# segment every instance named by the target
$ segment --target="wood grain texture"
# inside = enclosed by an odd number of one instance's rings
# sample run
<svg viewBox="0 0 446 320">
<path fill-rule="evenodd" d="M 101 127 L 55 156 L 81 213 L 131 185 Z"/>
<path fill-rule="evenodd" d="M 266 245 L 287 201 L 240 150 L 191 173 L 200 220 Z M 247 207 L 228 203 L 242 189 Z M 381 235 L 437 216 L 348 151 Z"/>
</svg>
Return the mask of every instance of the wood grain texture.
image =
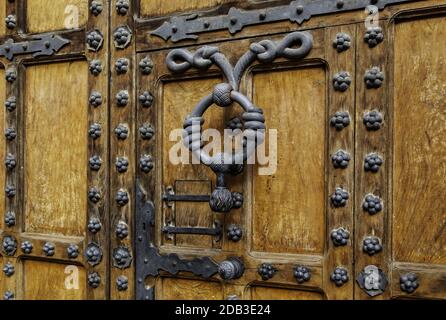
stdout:
<svg viewBox="0 0 446 320">
<path fill-rule="evenodd" d="M 88 99 L 87 88 L 88 70 L 87 63 L 83 61 L 30 66 L 26 71 L 25 118 L 25 218 L 25 228 L 27 232 L 49 233 L 55 235 L 83 236 L 85 233 L 87 202 L 87 170 L 88 166 L 87 149 L 87 117 Z"/>
<path fill-rule="evenodd" d="M 6 9 L 7 3 L 6 5 L 7 0 L 4 0 L 0 1 L 0 21 L 2 21 L 2 23 L 0 23 L 0 35 L 4 35 L 5 33 L 6 27 L 5 23 L 3 23 L 5 19 L 6 15 Z"/>
<path fill-rule="evenodd" d="M 75 19 L 78 23 L 78 27 L 73 29 L 82 28 L 86 24 L 88 13 L 88 0 L 59 0 L 55 1 L 51 0 L 27 0 L 27 4 L 26 8 L 27 14 L 27 28 L 29 33 L 36 33 L 67 29 L 68 26 L 71 30 Z"/>
<path fill-rule="evenodd" d="M 0 106 L 4 106 L 5 96 L 5 79 L 4 75 L 5 71 L 4 69 L 0 69 Z M 0 191 L 0 230 L 3 230 L 4 226 L 5 202 L 5 193 Z M 4 149 L 5 151 L 5 137 L 2 133 L 0 136 L 0 163 L 4 163 L 5 154 Z M 5 108 L 2 107 L 0 111 L 0 133 L 4 132 L 5 126 Z M 0 185 L 3 186 L 5 185 L 5 170 L 4 166 L 1 166 L 0 171 Z"/>
<path fill-rule="evenodd" d="M 429 263 L 446 264 L 446 191 L 446 107 L 444 101 L 446 94 L 446 53 L 444 43 L 446 36 L 446 18 L 441 17 L 398 23 L 395 28 L 395 67 L 394 72 L 395 82 L 394 125 L 393 202 L 393 234 L 394 260 L 404 262 Z"/>
<path fill-rule="evenodd" d="M 256 167 L 253 174 L 253 229 L 252 250 L 259 251 L 286 253 L 322 253 L 324 249 L 325 214 L 324 210 L 325 164 L 326 83 L 324 69 L 319 67 L 294 70 L 260 73 L 254 76 L 253 84 L 254 90 L 254 102 L 264 109 L 268 129 L 278 129 L 278 165 L 277 172 L 269 176 L 259 176 Z"/>
<path fill-rule="evenodd" d="M 296 290 L 281 288 L 263 287 L 259 286 L 255 286 L 250 288 L 251 294 L 251 299 L 254 300 L 323 300 L 323 295 L 317 292 L 308 291 Z"/>
<path fill-rule="evenodd" d="M 210 8 L 225 3 L 232 1 L 230 0 L 178 0 L 174 1 L 168 0 L 140 0 L 140 16 L 161 16 L 177 12 L 181 12 L 182 14 L 189 11 Z"/>
<path fill-rule="evenodd" d="M 25 300 L 82 300 L 86 299 L 85 282 L 86 284 L 86 271 L 81 267 L 77 267 L 78 285 L 78 290 L 75 287 L 76 282 L 67 281 L 67 277 L 74 276 L 67 267 L 71 268 L 75 267 L 66 265 L 40 261 L 26 260 L 23 261 L 24 297 Z M 73 289 L 70 289 L 70 285 L 74 285 Z M 69 284 L 67 289 L 67 284 Z"/>
<path fill-rule="evenodd" d="M 163 300 L 223 300 L 223 289 L 220 283 L 214 282 L 210 282 L 194 280 L 167 278 L 158 280 L 163 284 L 158 287 L 162 287 L 162 292 L 159 298 Z"/>
</svg>

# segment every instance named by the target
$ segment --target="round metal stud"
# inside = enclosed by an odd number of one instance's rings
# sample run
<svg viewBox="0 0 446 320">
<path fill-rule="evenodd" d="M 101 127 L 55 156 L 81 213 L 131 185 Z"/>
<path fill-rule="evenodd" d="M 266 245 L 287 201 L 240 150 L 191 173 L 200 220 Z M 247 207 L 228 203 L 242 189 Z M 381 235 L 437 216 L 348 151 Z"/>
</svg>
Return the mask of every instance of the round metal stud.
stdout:
<svg viewBox="0 0 446 320">
<path fill-rule="evenodd" d="M 88 274 L 87 282 L 88 280 L 88 285 L 93 288 L 97 288 L 99 287 L 101 282 L 101 278 L 99 274 L 96 272 L 92 272 Z"/>
<path fill-rule="evenodd" d="M 349 198 L 349 192 L 344 189 L 340 188 L 336 188 L 336 190 L 333 195 L 332 193 L 331 200 L 331 201 L 334 207 L 338 208 L 341 207 L 345 207 Z"/>
<path fill-rule="evenodd" d="M 343 111 L 339 111 L 335 113 L 335 115 L 331 118 L 330 123 L 330 125 L 335 128 L 336 128 L 336 130 L 340 131 L 345 128 L 349 126 L 350 122 L 350 116 L 348 112 Z"/>
<path fill-rule="evenodd" d="M 342 150 L 338 150 L 333 156 L 332 154 L 332 161 L 334 168 L 339 169 L 346 169 L 348 166 L 351 159 L 351 155 L 346 152 Z"/>
<path fill-rule="evenodd" d="M 102 251 L 100 247 L 96 244 L 94 243 L 90 243 L 87 247 L 86 251 L 85 252 L 85 256 L 88 263 L 92 266 L 94 266 L 100 263 L 102 259 Z"/>
<path fill-rule="evenodd" d="M 366 71 L 366 73 L 364 77 L 364 80 L 368 89 L 377 89 L 381 87 L 383 82 L 384 82 L 384 74 L 380 69 L 380 68 L 376 66 Z"/>
<path fill-rule="evenodd" d="M 124 173 L 128 170 L 129 164 L 129 163 L 128 159 L 124 157 L 120 157 L 119 159 L 118 157 L 115 163 L 116 168 L 119 173 Z"/>
<path fill-rule="evenodd" d="M 21 249 L 23 253 L 28 254 L 30 254 L 32 252 L 33 248 L 33 244 L 29 241 L 24 241 L 21 245 Z"/>
<path fill-rule="evenodd" d="M 128 0 L 117 0 L 116 3 L 116 10 L 119 15 L 123 15 L 123 16 L 127 14 L 130 7 Z"/>
<path fill-rule="evenodd" d="M 94 123 L 90 125 L 88 132 L 89 137 L 95 140 L 101 137 L 101 129 L 102 131 L 101 125 L 97 123 Z"/>
<path fill-rule="evenodd" d="M 15 272 L 15 270 L 14 265 L 13 265 L 9 262 L 7 263 L 6 263 L 2 270 L 3 270 L 4 274 L 8 277 L 11 277 Z"/>
<path fill-rule="evenodd" d="M 90 72 L 95 76 L 97 76 L 101 73 L 103 69 L 102 64 L 100 60 L 92 60 L 90 63 L 89 68 Z"/>
<path fill-rule="evenodd" d="M 113 35 L 115 47 L 119 49 L 123 49 L 127 47 L 130 43 L 132 38 L 132 34 L 130 28 L 127 26 L 120 26 L 115 30 Z"/>
<path fill-rule="evenodd" d="M 405 292 L 410 294 L 414 292 L 419 286 L 418 278 L 416 274 L 414 273 L 408 273 L 400 276 L 400 286 L 401 290 Z"/>
<path fill-rule="evenodd" d="M 139 66 L 140 70 L 143 75 L 147 75 L 151 74 L 153 68 L 153 64 L 152 60 L 148 57 L 144 57 L 139 63 Z"/>
<path fill-rule="evenodd" d="M 127 126 L 123 124 L 119 124 L 114 130 L 115 134 L 119 140 L 124 140 L 128 138 L 129 130 Z"/>
<path fill-rule="evenodd" d="M 342 52 L 347 51 L 351 46 L 351 36 L 345 33 L 339 33 L 336 35 L 336 39 L 333 42 L 333 46 L 339 53 Z"/>
<path fill-rule="evenodd" d="M 142 139 L 145 140 L 151 140 L 155 134 L 155 131 L 151 124 L 145 123 L 147 124 L 143 124 L 139 129 L 139 132 Z"/>
<path fill-rule="evenodd" d="M 128 288 L 128 278 L 125 276 L 119 276 L 116 280 L 116 286 L 118 290 L 119 291 L 126 291 Z"/>
<path fill-rule="evenodd" d="M 90 189 L 88 193 L 88 197 L 90 201 L 94 203 L 98 203 L 101 199 L 101 194 L 98 188 L 94 187 L 90 188 Z"/>
<path fill-rule="evenodd" d="M 333 243 L 336 247 L 341 246 L 346 246 L 350 237 L 350 233 L 345 229 L 343 228 L 339 228 L 334 230 L 331 232 L 331 238 Z"/>
<path fill-rule="evenodd" d="M 90 8 L 89 8 L 91 13 L 96 16 L 98 16 L 103 10 L 103 6 L 102 2 L 97 0 L 93 0 L 92 2 L 91 0 Z"/>
<path fill-rule="evenodd" d="M 43 251 L 46 256 L 54 256 L 55 252 L 55 244 L 50 242 L 46 242 L 43 247 Z"/>
<path fill-rule="evenodd" d="M 228 239 L 234 242 L 236 242 L 240 241 L 243 236 L 243 231 L 241 227 L 233 224 L 228 227 L 227 234 Z"/>
<path fill-rule="evenodd" d="M 76 259 L 79 255 L 79 248 L 78 246 L 74 244 L 70 244 L 67 248 L 67 253 L 69 258 L 72 259 Z"/>
<path fill-rule="evenodd" d="M 13 29 L 15 28 L 17 24 L 17 20 L 15 16 L 16 15 L 8 15 L 5 19 L 5 23 L 7 28 L 9 29 Z"/>
<path fill-rule="evenodd" d="M 374 110 L 369 112 L 368 112 L 364 115 L 363 122 L 366 127 L 367 130 L 372 131 L 376 131 L 380 129 L 383 123 L 383 117 L 381 113 L 378 111 Z"/>
<path fill-rule="evenodd" d="M 113 266 L 117 268 L 122 269 L 128 268 L 131 264 L 132 260 L 132 256 L 130 251 L 127 247 L 121 246 L 122 247 L 115 248 L 113 251 Z"/>
<path fill-rule="evenodd" d="M 124 74 L 128 72 L 129 68 L 129 63 L 130 65 L 129 59 L 125 58 L 119 58 L 115 63 L 115 69 L 118 74 Z"/>
<path fill-rule="evenodd" d="M 4 219 L 4 221 L 5 225 L 9 227 L 13 227 L 16 223 L 16 216 L 15 212 L 8 211 L 10 212 L 6 212 Z"/>
<path fill-rule="evenodd" d="M 104 41 L 102 33 L 98 30 L 91 30 L 86 36 L 87 49 L 91 51 L 96 52 L 100 50 L 103 44 L 103 40 Z"/>
<path fill-rule="evenodd" d="M 294 269 L 294 276 L 297 282 L 300 284 L 307 282 L 311 279 L 311 272 L 309 268 L 304 266 L 296 266 Z"/>
<path fill-rule="evenodd" d="M 15 186 L 11 185 L 7 185 L 5 188 L 5 193 L 8 198 L 12 198 L 15 197 L 16 193 L 16 189 Z"/>
<path fill-rule="evenodd" d="M 368 44 L 370 48 L 376 47 L 379 44 L 384 41 L 384 36 L 383 31 L 381 27 L 369 27 L 366 31 L 366 32 L 364 36 L 364 41 Z"/>
<path fill-rule="evenodd" d="M 344 92 L 347 91 L 352 83 L 352 79 L 349 73 L 345 71 L 342 71 L 334 76 L 333 79 L 333 84 L 336 91 Z"/>
<path fill-rule="evenodd" d="M 95 108 L 100 106 L 102 103 L 103 102 L 101 93 L 97 92 L 98 91 L 93 91 L 90 96 L 89 98 L 89 102 L 91 106 L 95 107 Z"/>
<path fill-rule="evenodd" d="M 91 217 L 88 223 L 88 225 L 87 227 L 90 232 L 94 234 L 98 233 L 101 230 L 102 226 L 100 219 L 96 217 Z"/>
<path fill-rule="evenodd" d="M 383 161 L 382 157 L 375 153 L 370 153 L 372 154 L 367 155 L 364 162 L 364 170 L 367 171 L 374 173 L 377 173 L 383 163 Z"/>
<path fill-rule="evenodd" d="M 14 128 L 10 127 L 11 128 L 6 128 L 5 131 L 5 136 L 8 141 L 13 141 L 17 136 L 17 134 Z"/>
<path fill-rule="evenodd" d="M 17 105 L 17 100 L 15 96 L 11 96 L 6 100 L 4 104 L 7 111 L 12 112 L 16 109 Z"/>
<path fill-rule="evenodd" d="M 260 265 L 258 269 L 258 274 L 263 278 L 261 279 L 265 281 L 272 278 L 278 270 L 271 264 L 269 263 L 264 263 Z"/>
<path fill-rule="evenodd" d="M 116 102 L 118 106 L 123 107 L 127 106 L 127 105 L 129 101 L 129 94 L 127 90 L 122 90 L 118 92 L 116 96 Z"/>
<path fill-rule="evenodd" d="M 89 159 L 89 166 L 91 170 L 95 171 L 99 171 L 101 167 L 102 163 L 102 159 L 97 154 Z"/>
<path fill-rule="evenodd" d="M 127 224 L 125 222 L 121 221 L 116 225 L 115 233 L 118 238 L 122 240 L 126 238 L 127 237 L 129 233 L 129 229 Z"/>
<path fill-rule="evenodd" d="M 3 251 L 9 256 L 13 256 L 15 253 L 17 249 L 17 242 L 15 238 L 11 236 L 5 236 L 3 239 L 2 243 Z"/>
<path fill-rule="evenodd" d="M 148 155 L 143 155 L 140 159 L 140 168 L 144 173 L 148 173 L 151 172 L 154 167 L 154 164 L 152 156 Z"/>
<path fill-rule="evenodd" d="M 148 91 L 144 91 L 139 97 L 139 101 L 144 108 L 148 108 L 152 106 L 154 99 L 153 95 L 149 92 Z"/>
<path fill-rule="evenodd" d="M 381 242 L 379 238 L 374 236 L 372 236 L 365 238 L 363 241 L 363 251 L 369 255 L 369 256 L 373 256 L 373 255 L 378 253 L 382 251 L 382 246 L 380 242 Z"/>
<path fill-rule="evenodd" d="M 5 292 L 3 298 L 5 300 L 14 300 L 14 296 L 15 297 L 13 292 L 9 290 Z"/>
<path fill-rule="evenodd" d="M 372 194 L 368 194 L 365 198 L 363 202 L 363 209 L 371 215 L 374 215 L 382 211 L 383 205 L 382 206 L 382 201 L 379 197 Z"/>
<path fill-rule="evenodd" d="M 115 199 L 117 204 L 122 207 L 123 206 L 125 206 L 129 201 L 129 197 L 128 193 L 124 189 L 120 189 L 116 194 L 116 195 Z"/>
<path fill-rule="evenodd" d="M 348 270 L 342 267 L 337 267 L 331 275 L 330 279 L 339 287 L 344 285 L 344 284 L 348 282 L 349 278 L 348 274 Z"/>
</svg>

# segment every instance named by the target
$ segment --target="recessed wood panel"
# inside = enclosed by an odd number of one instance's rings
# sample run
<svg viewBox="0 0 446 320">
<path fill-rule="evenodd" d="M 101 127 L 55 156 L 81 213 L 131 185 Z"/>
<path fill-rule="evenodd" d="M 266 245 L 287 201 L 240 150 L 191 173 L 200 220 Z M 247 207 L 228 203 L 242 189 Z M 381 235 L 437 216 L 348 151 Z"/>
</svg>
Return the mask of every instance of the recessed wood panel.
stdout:
<svg viewBox="0 0 446 320">
<path fill-rule="evenodd" d="M 24 300 L 82 300 L 86 299 L 86 272 L 83 267 L 39 261 L 27 260 L 23 262 L 24 282 Z"/>
<path fill-rule="evenodd" d="M 214 7 L 218 5 L 230 2 L 230 0 L 177 0 L 173 1 L 159 0 L 141 0 L 140 5 L 140 14 L 144 16 L 160 16 L 165 15 L 176 12 L 182 12 L 194 10 L 198 9 L 202 9 Z"/>
<path fill-rule="evenodd" d="M 323 295 L 317 292 L 306 291 L 287 289 L 278 288 L 262 287 L 251 287 L 251 299 L 254 300 L 323 300 Z"/>
<path fill-rule="evenodd" d="M 27 20 L 27 24 L 28 32 L 33 33 L 48 32 L 46 31 L 69 29 L 75 29 L 82 28 L 86 24 L 88 13 L 88 0 L 26 0 Z"/>
<path fill-rule="evenodd" d="M 253 180 L 253 234 L 252 250 L 259 251 L 286 253 L 322 253 L 324 246 L 324 211 L 325 195 L 324 188 L 326 108 L 326 100 L 325 70 L 321 67 L 261 73 L 254 76 L 254 102 L 264 110 L 268 129 L 278 130 L 277 153 L 277 170 L 273 175 L 258 176 L 258 167 L 254 167 Z M 271 142 L 267 139 L 267 151 Z"/>
<path fill-rule="evenodd" d="M 87 151 L 87 116 L 88 100 L 87 87 L 88 67 L 86 62 L 82 61 L 32 66 L 26 69 L 25 120 L 25 195 L 24 199 L 25 207 L 25 227 L 27 232 L 33 232 L 80 236 L 84 234 L 87 212 L 87 170 L 88 166 Z"/>
<path fill-rule="evenodd" d="M 206 281 L 191 280 L 181 279 L 165 278 L 160 280 L 162 289 L 162 297 L 157 299 L 166 300 L 223 300 L 223 289 L 219 283 Z"/>
<path fill-rule="evenodd" d="M 446 94 L 446 19 L 442 17 L 400 23 L 395 26 L 395 82 L 394 133 L 393 194 L 393 243 L 394 260 L 404 262 L 433 263 L 446 264 L 446 112 L 445 98 Z"/>
<path fill-rule="evenodd" d="M 5 84 L 4 69 L 0 69 L 0 106 L 4 105 L 5 97 Z M 5 199 L 5 193 L 0 191 L 0 211 L 1 215 L 0 220 L 0 229 L 1 231 L 4 227 Z M 4 163 L 5 154 L 4 149 L 5 151 L 5 138 L 4 134 L 0 134 L 0 153 L 1 157 L 0 159 L 0 163 Z M 5 115 L 5 107 L 0 107 L 0 133 L 4 133 Z M 0 185 L 5 185 L 5 171 L 4 166 L 0 166 Z"/>
<path fill-rule="evenodd" d="M 3 23 L 0 23 L 0 35 L 1 35 L 5 34 L 6 30 L 6 26 L 4 22 L 6 17 L 6 1 L 8 0 L 4 0 L 0 2 L 0 21 Z"/>
</svg>

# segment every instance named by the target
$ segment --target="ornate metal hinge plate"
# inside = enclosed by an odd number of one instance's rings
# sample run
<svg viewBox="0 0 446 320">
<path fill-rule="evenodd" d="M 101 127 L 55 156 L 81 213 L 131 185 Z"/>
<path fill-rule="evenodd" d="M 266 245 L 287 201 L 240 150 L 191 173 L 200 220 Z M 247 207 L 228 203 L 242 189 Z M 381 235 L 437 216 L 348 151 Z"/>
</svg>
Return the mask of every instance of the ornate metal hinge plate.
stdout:
<svg viewBox="0 0 446 320">
<path fill-rule="evenodd" d="M 296 0 L 287 5 L 255 10 L 243 10 L 233 7 L 229 11 L 227 15 L 223 15 L 211 17 L 201 17 L 197 14 L 173 17 L 168 21 L 164 22 L 160 27 L 150 34 L 160 37 L 166 41 L 170 38 L 172 42 L 177 42 L 183 40 L 190 39 L 194 40 L 198 39 L 200 33 L 229 29 L 227 30 L 232 34 L 240 32 L 244 27 L 266 23 L 284 21 L 288 20 L 300 24 L 314 16 L 340 12 L 365 9 L 368 5 L 375 5 L 380 11 L 387 5 L 409 2 L 418 0 L 344 0 L 340 1 L 332 0 Z"/>
<path fill-rule="evenodd" d="M 15 43 L 12 39 L 8 39 L 5 43 L 0 46 L 0 56 L 3 56 L 10 60 L 13 60 L 14 56 L 19 55 L 29 54 L 33 54 L 33 57 L 46 56 L 50 56 L 59 51 L 61 48 L 70 43 L 70 40 L 61 37 L 53 34 L 49 34 L 29 41 L 17 42 Z"/>
</svg>

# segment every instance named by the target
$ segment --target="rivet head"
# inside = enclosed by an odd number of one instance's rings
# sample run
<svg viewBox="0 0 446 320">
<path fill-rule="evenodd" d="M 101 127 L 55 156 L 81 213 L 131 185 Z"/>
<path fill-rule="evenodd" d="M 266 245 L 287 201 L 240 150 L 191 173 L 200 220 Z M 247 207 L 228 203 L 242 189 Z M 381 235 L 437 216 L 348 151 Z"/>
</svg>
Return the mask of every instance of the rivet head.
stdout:
<svg viewBox="0 0 446 320">
<path fill-rule="evenodd" d="M 97 92 L 98 91 L 93 91 L 90 96 L 89 99 L 89 101 L 90 105 L 96 108 L 100 106 L 102 103 L 103 102 L 101 93 Z"/>
<path fill-rule="evenodd" d="M 366 127 L 367 130 L 372 131 L 376 131 L 380 129 L 383 123 L 383 118 L 382 114 L 378 111 L 377 110 L 373 110 L 373 111 L 368 112 L 364 115 L 363 122 Z"/>
<path fill-rule="evenodd" d="M 14 300 L 14 293 L 11 291 L 9 290 L 5 292 L 3 298 L 5 300 Z"/>
<path fill-rule="evenodd" d="M 6 109 L 8 112 L 12 112 L 16 109 L 17 105 L 17 100 L 15 96 L 11 96 L 6 100 L 4 104 Z"/>
<path fill-rule="evenodd" d="M 336 35 L 336 39 L 333 42 L 333 46 L 339 53 L 345 51 L 347 51 L 351 46 L 351 36 L 345 33 L 339 33 Z"/>
<path fill-rule="evenodd" d="M 95 123 L 91 124 L 88 131 L 88 136 L 89 134 L 90 138 L 95 139 L 93 140 L 100 138 L 101 136 L 101 125 L 98 123 Z"/>
<path fill-rule="evenodd" d="M 5 136 L 7 140 L 12 141 L 17 137 L 17 134 L 14 128 L 10 127 L 11 128 L 6 128 L 5 131 Z"/>
<path fill-rule="evenodd" d="M 240 241 L 243 236 L 243 231 L 241 227 L 233 224 L 228 227 L 227 234 L 228 239 L 234 242 L 236 242 Z"/>
<path fill-rule="evenodd" d="M 91 170 L 95 171 L 99 171 L 101 167 L 102 163 L 102 160 L 100 156 L 96 155 L 94 156 L 92 156 L 89 160 L 89 166 Z"/>
<path fill-rule="evenodd" d="M 5 19 L 5 23 L 7 28 L 10 29 L 14 29 L 16 27 L 17 23 L 16 17 L 13 15 L 8 15 Z"/>
<path fill-rule="evenodd" d="M 230 20 L 230 24 L 233 25 L 237 24 L 238 20 L 236 17 L 231 17 Z"/>
<path fill-rule="evenodd" d="M 305 8 L 301 5 L 298 5 L 296 8 L 296 13 L 300 15 L 301 14 L 303 13 L 304 9 Z"/>
<path fill-rule="evenodd" d="M 17 72 L 15 68 L 10 68 L 6 70 L 5 74 L 5 78 L 7 82 L 12 83 L 17 79 Z"/>
<path fill-rule="evenodd" d="M 339 169 L 346 169 L 348 166 L 351 159 L 351 158 L 350 154 L 342 150 L 338 150 L 335 154 L 332 155 L 332 161 L 334 168 Z"/>
<path fill-rule="evenodd" d="M 16 189 L 15 186 L 11 185 L 7 185 L 5 188 L 5 193 L 8 198 L 12 198 L 15 197 L 16 193 Z"/>
<path fill-rule="evenodd" d="M 337 1 L 336 5 L 338 9 L 340 9 L 344 7 L 344 1 L 342 0 L 337 0 Z"/>
<path fill-rule="evenodd" d="M 369 27 L 366 31 L 365 35 L 364 36 L 364 41 L 368 44 L 370 48 L 373 48 L 384 41 L 384 36 L 383 31 L 381 27 Z"/>
</svg>

